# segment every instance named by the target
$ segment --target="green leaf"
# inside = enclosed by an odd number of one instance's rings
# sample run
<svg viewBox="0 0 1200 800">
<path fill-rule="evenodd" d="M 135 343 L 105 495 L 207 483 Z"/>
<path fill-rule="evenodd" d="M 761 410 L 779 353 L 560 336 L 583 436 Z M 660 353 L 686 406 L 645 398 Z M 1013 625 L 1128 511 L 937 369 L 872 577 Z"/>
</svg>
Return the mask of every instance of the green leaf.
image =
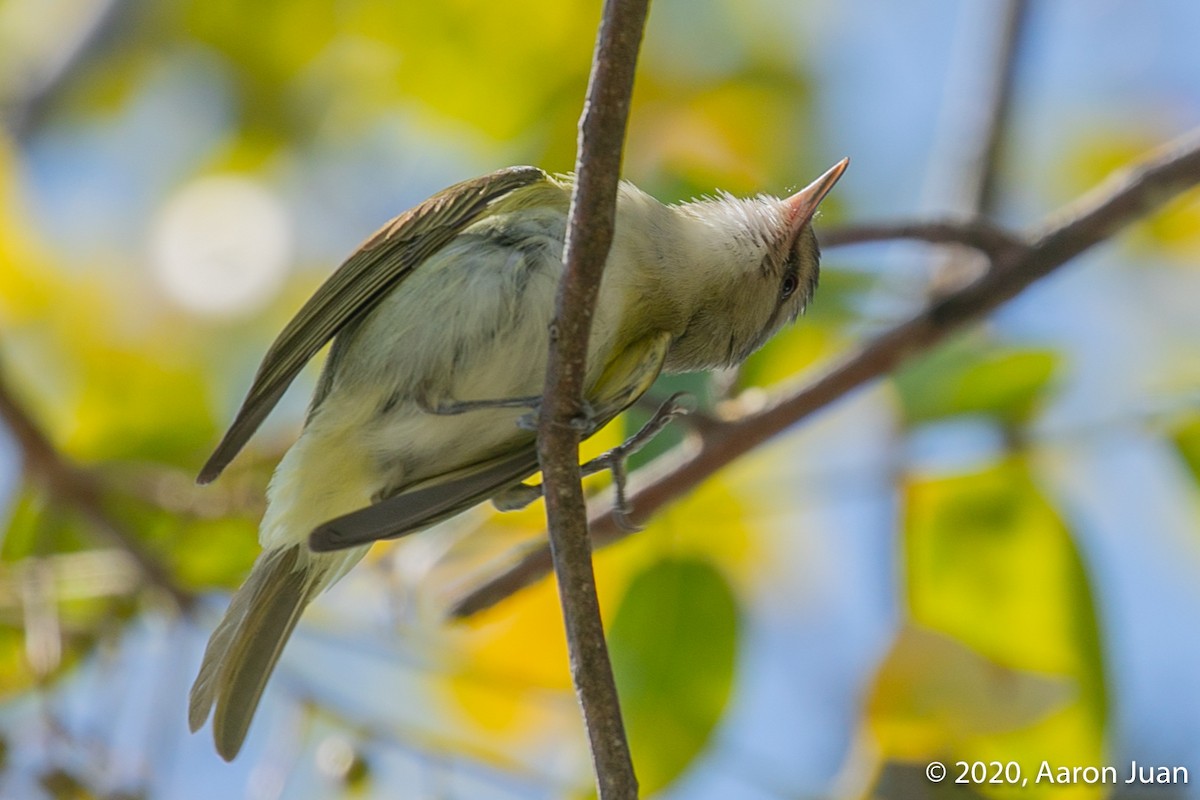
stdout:
<svg viewBox="0 0 1200 800">
<path fill-rule="evenodd" d="M 1055 377 L 1061 361 L 1060 355 L 1049 349 L 1019 348 L 986 345 L 973 338 L 961 338 L 901 368 L 894 378 L 906 419 L 911 424 L 931 421 L 962 414 L 986 414 L 1006 423 L 1015 424 L 1027 421 Z"/>
<path fill-rule="evenodd" d="M 239 516 L 221 519 L 198 519 L 189 521 L 182 526 L 168 526 L 174 541 L 167 564 L 180 584 L 189 589 L 207 589 L 215 586 L 236 587 L 245 579 L 259 551 L 255 523 Z"/>
<path fill-rule="evenodd" d="M 726 706 L 732 687 L 737 647 L 739 611 L 733 592 L 724 575 L 706 560 L 667 558 L 651 565 L 633 579 L 624 596 L 610 628 L 610 645 L 628 734 L 641 787 L 648 794 L 665 787 L 678 777 L 705 747 Z"/>
<path fill-rule="evenodd" d="M 84 550 L 90 547 L 94 540 L 85 524 L 73 512 L 73 508 L 48 495 L 42 487 L 28 482 L 17 497 L 12 509 L 0 552 L 0 561 L 15 562 L 28 557 Z"/>
<path fill-rule="evenodd" d="M 1200 415 L 1197 415 L 1175 428 L 1170 436 L 1177 450 L 1196 481 L 1200 483 Z"/>
</svg>

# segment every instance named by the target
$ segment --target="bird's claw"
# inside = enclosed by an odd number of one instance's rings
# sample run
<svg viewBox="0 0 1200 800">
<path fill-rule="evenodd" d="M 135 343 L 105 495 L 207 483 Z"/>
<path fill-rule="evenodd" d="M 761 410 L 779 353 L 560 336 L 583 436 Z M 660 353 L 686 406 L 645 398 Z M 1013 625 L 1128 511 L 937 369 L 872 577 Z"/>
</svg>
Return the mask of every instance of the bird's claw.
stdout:
<svg viewBox="0 0 1200 800">
<path fill-rule="evenodd" d="M 607 469 L 613 476 L 615 499 L 612 515 L 615 523 L 624 531 L 633 532 L 641 530 L 631 519 L 633 508 L 627 497 L 627 460 L 653 439 L 673 419 L 689 412 L 694 404 L 694 398 L 686 392 L 677 392 L 664 401 L 648 422 L 627 440 L 582 466 L 583 475 L 587 475 Z"/>
<path fill-rule="evenodd" d="M 585 476 L 608 470 L 613 476 L 615 499 L 612 515 L 615 524 L 625 532 L 635 532 L 643 529 L 632 520 L 633 508 L 627 497 L 627 461 L 658 434 L 674 418 L 690 412 L 695 403 L 692 396 L 682 391 L 668 398 L 645 425 L 624 442 L 599 456 L 581 465 L 581 475 Z M 523 509 L 543 494 L 543 486 L 520 483 L 501 491 L 492 498 L 492 505 L 502 512 Z M 588 433 L 594 423 L 591 406 L 585 406 L 584 412 L 572 419 L 570 425 Z M 524 415 L 516 423 L 525 430 L 536 430 L 538 405 L 534 404 L 534 411 Z"/>
</svg>

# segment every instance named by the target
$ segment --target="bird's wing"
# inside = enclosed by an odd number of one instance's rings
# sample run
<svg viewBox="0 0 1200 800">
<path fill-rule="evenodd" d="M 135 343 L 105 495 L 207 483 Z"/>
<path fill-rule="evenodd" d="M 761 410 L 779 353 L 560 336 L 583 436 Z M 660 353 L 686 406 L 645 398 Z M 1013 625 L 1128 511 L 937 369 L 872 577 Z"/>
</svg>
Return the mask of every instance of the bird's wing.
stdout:
<svg viewBox="0 0 1200 800">
<path fill-rule="evenodd" d="M 205 484 L 216 478 L 244 445 L 272 409 L 303 366 L 344 327 L 367 313 L 416 267 L 451 241 L 458 233 L 484 215 L 492 203 L 514 191 L 549 178 L 542 170 L 532 167 L 513 167 L 451 186 L 391 221 L 371 237 L 330 276 L 276 338 L 265 356 L 235 420 L 199 474 L 198 481 Z"/>
<path fill-rule="evenodd" d="M 312 550 L 320 552 L 337 550 L 387 538 L 397 538 L 440 522 L 490 498 L 500 491 L 528 478 L 539 469 L 536 442 L 528 437 L 510 451 L 478 463 L 471 464 L 407 487 L 373 505 L 326 522 L 315 529 L 308 540 Z M 633 403 L 650 387 L 660 372 L 670 344 L 670 334 L 656 333 L 638 340 L 612 359 L 587 395 L 592 415 L 589 435 L 600 429 Z"/>
<path fill-rule="evenodd" d="M 334 551 L 382 539 L 399 537 L 433 525 L 486 500 L 501 489 L 524 480 L 538 470 L 538 459 L 535 444 L 532 440 L 515 451 L 456 471 L 433 482 L 424 482 L 367 507 L 321 524 L 309 536 L 309 547 L 316 552 Z"/>
<path fill-rule="evenodd" d="M 593 417 L 597 423 L 588 432 L 588 436 L 597 431 L 639 399 L 651 386 L 660 374 L 671 343 L 671 334 L 659 330 L 635 340 L 631 345 L 621 348 L 608 363 L 595 383 L 586 393 L 586 399 L 590 405 Z"/>
</svg>

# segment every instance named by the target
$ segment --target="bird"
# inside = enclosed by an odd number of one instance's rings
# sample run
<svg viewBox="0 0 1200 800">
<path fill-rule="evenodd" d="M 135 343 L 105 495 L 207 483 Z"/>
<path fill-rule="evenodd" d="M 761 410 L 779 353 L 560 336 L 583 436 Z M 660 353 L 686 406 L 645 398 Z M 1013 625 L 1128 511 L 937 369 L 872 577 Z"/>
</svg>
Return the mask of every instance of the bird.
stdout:
<svg viewBox="0 0 1200 800">
<path fill-rule="evenodd" d="M 247 442 L 306 363 L 332 340 L 298 439 L 283 456 L 270 482 L 258 537 L 263 550 L 208 641 L 189 699 L 189 726 L 195 733 L 212 714 L 215 749 L 227 761 L 237 756 L 281 651 L 309 602 L 359 562 L 374 541 L 420 531 L 489 499 L 504 510 L 528 502 L 527 479 L 538 471 L 536 436 L 529 423 L 543 383 L 574 178 L 524 166 L 504 169 L 450 186 L 384 225 L 331 274 L 270 345 L 233 422 L 198 475 L 200 484 L 216 479 Z M 660 374 L 710 370 L 738 365 L 805 309 L 818 283 L 820 251 L 811 225 L 819 205 L 849 165 L 846 158 L 790 197 L 717 195 L 666 205 L 625 180 L 618 187 L 614 233 L 597 299 L 585 373 L 586 436 L 594 433 L 640 398 Z"/>
</svg>

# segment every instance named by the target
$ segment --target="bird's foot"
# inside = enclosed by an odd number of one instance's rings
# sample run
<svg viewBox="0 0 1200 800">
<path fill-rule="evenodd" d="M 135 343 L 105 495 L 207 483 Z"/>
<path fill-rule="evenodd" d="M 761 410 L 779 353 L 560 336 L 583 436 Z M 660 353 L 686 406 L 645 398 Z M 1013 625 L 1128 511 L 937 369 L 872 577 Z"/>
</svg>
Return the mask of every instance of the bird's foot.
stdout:
<svg viewBox="0 0 1200 800">
<path fill-rule="evenodd" d="M 632 509 L 627 498 L 627 461 L 661 432 L 671 420 L 691 411 L 691 396 L 680 391 L 667 399 L 644 426 L 623 443 L 581 465 L 581 475 L 586 476 L 607 470 L 612 474 L 616 499 L 613 512 L 614 520 L 624 530 L 635 531 L 640 529 L 629 519 Z M 492 500 L 494 506 L 501 511 L 519 510 L 527 506 L 542 495 L 542 486 L 522 483 L 508 488 L 494 496 Z"/>
</svg>

